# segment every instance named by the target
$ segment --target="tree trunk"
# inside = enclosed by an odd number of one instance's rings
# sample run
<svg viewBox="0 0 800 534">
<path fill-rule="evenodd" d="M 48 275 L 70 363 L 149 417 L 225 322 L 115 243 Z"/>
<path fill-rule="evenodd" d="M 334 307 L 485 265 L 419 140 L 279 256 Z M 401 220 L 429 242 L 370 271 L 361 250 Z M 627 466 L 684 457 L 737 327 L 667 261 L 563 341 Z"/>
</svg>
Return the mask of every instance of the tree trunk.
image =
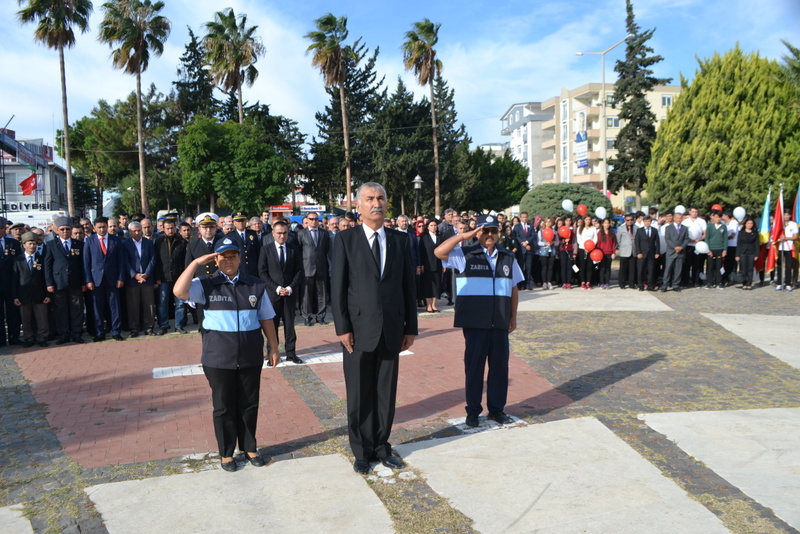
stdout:
<svg viewBox="0 0 800 534">
<path fill-rule="evenodd" d="M 62 99 L 63 131 L 63 143 L 65 160 L 66 182 L 68 210 L 70 216 L 74 217 L 76 215 L 74 202 L 73 183 L 73 179 L 71 165 L 71 153 L 69 141 L 69 128 L 67 98 L 65 74 L 65 66 L 63 46 L 58 47 L 60 71 Z"/>
<path fill-rule="evenodd" d="M 102 215 L 102 208 L 103 204 L 102 200 L 103 196 L 103 191 L 100 185 L 100 181 L 101 177 L 100 173 L 95 173 L 95 177 L 96 197 L 95 199 L 96 203 L 96 208 L 98 215 Z"/>
<path fill-rule="evenodd" d="M 404 194 L 401 194 L 400 205 L 400 211 L 403 215 L 404 214 L 406 213 L 405 209 L 404 200 Z"/>
<path fill-rule="evenodd" d="M 434 177 L 435 199 L 435 215 L 438 219 L 441 217 L 440 194 L 440 181 L 439 162 L 438 145 L 437 126 L 435 109 L 434 90 L 434 82 L 432 78 L 429 82 L 430 88 L 432 122 L 432 133 L 434 157 L 434 161 L 435 173 Z"/>
<path fill-rule="evenodd" d="M 141 207 L 141 211 L 147 216 L 149 216 L 149 200 L 146 191 L 145 166 L 143 134 L 142 103 L 141 90 L 141 70 L 136 75 L 137 115 L 137 130 L 138 146 L 139 168 Z"/>
<path fill-rule="evenodd" d="M 346 207 L 347 211 L 352 211 L 351 175 L 350 150 L 349 141 L 349 131 L 346 104 L 344 86 L 343 82 L 339 84 L 342 119 L 346 165 Z"/>
<path fill-rule="evenodd" d="M 243 98 L 242 93 L 241 82 L 237 90 L 238 109 L 239 119 L 239 124 L 243 124 L 244 119 L 243 110 Z"/>
<path fill-rule="evenodd" d="M 210 207 L 209 210 L 212 213 L 216 212 L 215 211 L 215 200 L 216 202 L 215 194 L 211 193 L 209 196 Z"/>
</svg>

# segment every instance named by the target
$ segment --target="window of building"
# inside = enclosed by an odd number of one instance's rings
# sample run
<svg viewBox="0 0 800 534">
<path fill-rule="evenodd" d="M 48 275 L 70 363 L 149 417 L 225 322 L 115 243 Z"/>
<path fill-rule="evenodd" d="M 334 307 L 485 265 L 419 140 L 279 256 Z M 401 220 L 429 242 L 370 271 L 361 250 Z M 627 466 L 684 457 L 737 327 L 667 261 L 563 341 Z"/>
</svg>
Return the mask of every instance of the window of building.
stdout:
<svg viewBox="0 0 800 534">
<path fill-rule="evenodd" d="M 563 100 L 561 103 L 561 118 L 564 119 L 567 117 L 568 113 L 568 104 L 567 100 Z"/>
<path fill-rule="evenodd" d="M 567 164 L 563 164 L 561 170 L 561 182 L 564 183 L 569 183 L 569 168 Z"/>
<path fill-rule="evenodd" d="M 607 117 L 606 119 L 608 128 L 619 128 L 620 126 L 620 122 L 619 117 Z"/>
<path fill-rule="evenodd" d="M 612 93 L 607 93 L 606 96 L 606 105 L 608 106 L 613 105 L 614 101 L 614 94 Z"/>
<path fill-rule="evenodd" d="M 662 107 L 668 107 L 672 106 L 672 95 L 662 95 Z"/>
<path fill-rule="evenodd" d="M 563 141 L 567 141 L 569 137 L 568 136 L 568 124 L 564 121 L 561 126 L 561 140 Z"/>
<path fill-rule="evenodd" d="M 616 138 L 607 138 L 606 141 L 606 148 L 610 150 L 612 150 L 616 148 L 615 146 L 616 142 Z"/>
<path fill-rule="evenodd" d="M 567 161 L 569 157 L 568 146 L 568 144 L 564 143 L 566 144 L 562 144 L 562 153 L 561 157 L 562 161 Z"/>
</svg>

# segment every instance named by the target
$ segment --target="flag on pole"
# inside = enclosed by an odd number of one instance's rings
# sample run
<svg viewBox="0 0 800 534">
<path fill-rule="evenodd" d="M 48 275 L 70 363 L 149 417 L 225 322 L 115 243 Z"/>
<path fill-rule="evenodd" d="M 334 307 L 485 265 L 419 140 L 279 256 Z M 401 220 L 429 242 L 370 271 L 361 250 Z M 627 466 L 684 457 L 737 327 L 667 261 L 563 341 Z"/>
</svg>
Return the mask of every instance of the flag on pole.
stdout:
<svg viewBox="0 0 800 534">
<path fill-rule="evenodd" d="M 755 269 L 759 272 L 763 270 L 765 266 L 767 253 L 767 244 L 770 238 L 769 209 L 771 201 L 771 188 L 770 186 L 764 205 L 759 227 L 759 244 L 760 242 L 759 254 L 755 261 Z"/>
<path fill-rule="evenodd" d="M 770 238 L 771 244 L 767 260 L 766 271 L 771 273 L 775 268 L 778 256 L 778 250 L 780 245 L 777 241 L 784 236 L 783 209 L 783 190 L 781 189 L 776 206 L 772 230 L 771 231 Z"/>
<path fill-rule="evenodd" d="M 33 173 L 19 184 L 23 195 L 31 195 L 36 190 L 37 186 L 37 174 Z"/>
<path fill-rule="evenodd" d="M 793 220 L 796 222 L 800 223 L 800 201 L 799 203 L 800 195 L 800 182 L 799 182 L 792 213 L 793 213 L 792 221 Z"/>
</svg>

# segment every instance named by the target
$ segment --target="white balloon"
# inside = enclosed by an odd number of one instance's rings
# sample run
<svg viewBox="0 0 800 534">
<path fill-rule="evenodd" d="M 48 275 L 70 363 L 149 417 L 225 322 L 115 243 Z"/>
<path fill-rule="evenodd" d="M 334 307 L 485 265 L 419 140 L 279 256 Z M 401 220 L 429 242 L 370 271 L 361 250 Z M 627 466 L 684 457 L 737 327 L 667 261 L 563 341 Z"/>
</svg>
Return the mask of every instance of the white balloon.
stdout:
<svg viewBox="0 0 800 534">
<path fill-rule="evenodd" d="M 679 205 L 674 209 L 675 213 L 685 214 L 686 210 L 686 209 L 683 205 Z"/>
<path fill-rule="evenodd" d="M 569 199 L 566 199 L 562 201 L 562 209 L 563 209 L 568 212 L 573 212 L 574 206 L 573 201 Z"/>
<path fill-rule="evenodd" d="M 600 206 L 596 208 L 595 213 L 596 217 L 600 219 L 605 219 L 607 215 L 607 213 L 606 208 Z"/>
<path fill-rule="evenodd" d="M 746 209 L 740 206 L 734 209 L 733 212 L 734 217 L 740 222 L 741 222 L 746 215 Z"/>
<path fill-rule="evenodd" d="M 689 227 L 688 233 L 689 239 L 694 240 L 699 239 L 702 235 L 702 231 L 697 225 L 693 225 Z"/>
<path fill-rule="evenodd" d="M 695 253 L 698 254 L 708 254 L 710 250 L 708 244 L 704 241 L 700 241 L 695 244 Z"/>
</svg>

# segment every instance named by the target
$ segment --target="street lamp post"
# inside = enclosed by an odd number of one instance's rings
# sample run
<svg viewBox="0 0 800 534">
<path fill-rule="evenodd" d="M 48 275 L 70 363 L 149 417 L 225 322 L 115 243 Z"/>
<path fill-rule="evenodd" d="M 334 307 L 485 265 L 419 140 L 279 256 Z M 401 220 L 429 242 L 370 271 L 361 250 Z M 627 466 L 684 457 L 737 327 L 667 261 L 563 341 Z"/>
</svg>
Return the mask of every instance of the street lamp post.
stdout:
<svg viewBox="0 0 800 534">
<path fill-rule="evenodd" d="M 418 215 L 418 200 L 419 192 L 421 189 L 423 182 L 422 178 L 418 174 L 412 182 L 414 186 L 415 194 L 414 212 L 414 216 Z"/>
<path fill-rule="evenodd" d="M 630 34 L 620 41 L 603 51 L 597 52 L 576 52 L 577 55 L 601 55 L 601 105 L 602 109 L 601 116 L 601 138 L 602 160 L 601 174 L 602 178 L 603 195 L 607 197 L 608 191 L 608 187 L 607 178 L 608 174 L 607 163 L 607 112 L 606 114 L 607 101 L 605 85 L 605 55 L 618 46 L 633 37 L 633 34 Z"/>
</svg>

